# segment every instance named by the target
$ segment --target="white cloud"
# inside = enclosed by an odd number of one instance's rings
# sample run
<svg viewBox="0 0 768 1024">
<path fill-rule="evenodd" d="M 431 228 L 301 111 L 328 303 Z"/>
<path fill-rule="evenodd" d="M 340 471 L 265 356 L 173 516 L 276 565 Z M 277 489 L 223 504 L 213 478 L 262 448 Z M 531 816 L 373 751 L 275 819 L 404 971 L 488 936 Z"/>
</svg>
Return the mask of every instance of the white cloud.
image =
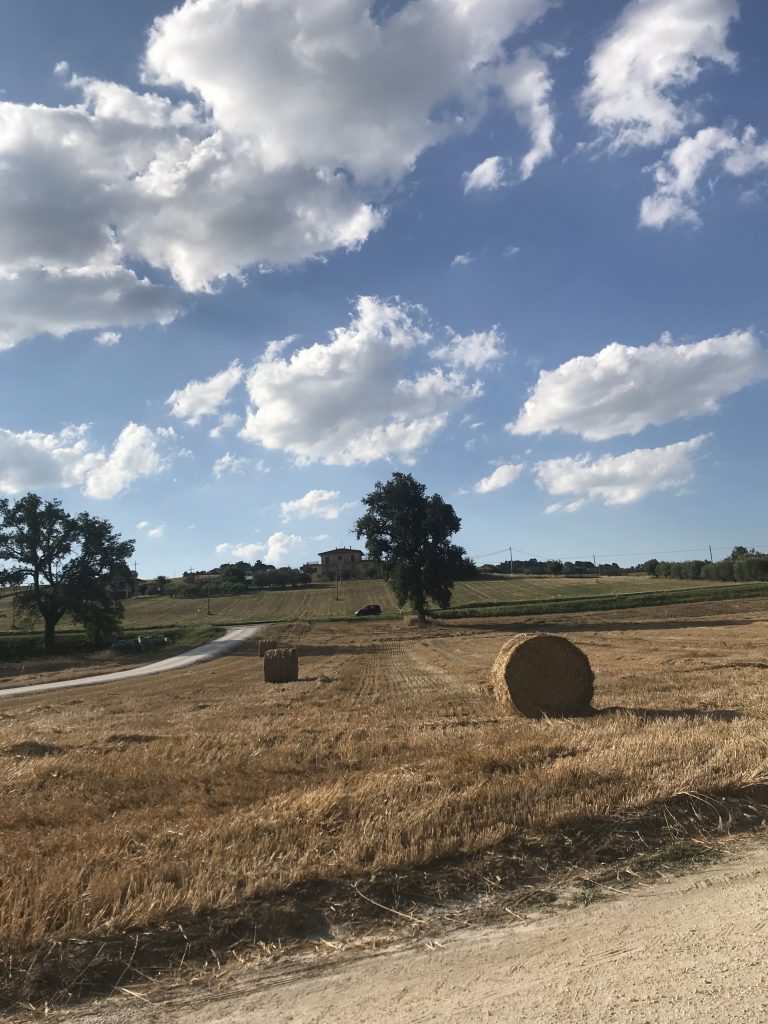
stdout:
<svg viewBox="0 0 768 1024">
<path fill-rule="evenodd" d="M 309 491 L 302 497 L 298 499 L 281 502 L 281 518 L 285 521 L 295 518 L 321 518 L 329 520 L 338 519 L 342 511 L 355 507 L 356 502 L 340 502 L 340 491 L 314 489 Z"/>
<path fill-rule="evenodd" d="M 226 413 L 221 416 L 217 425 L 209 430 L 209 437 L 216 439 L 221 437 L 225 431 L 233 429 L 241 423 L 241 417 L 233 413 Z"/>
<path fill-rule="evenodd" d="M 475 484 L 473 489 L 476 493 L 483 494 L 489 493 L 504 488 L 513 482 L 520 476 L 524 469 L 523 464 L 502 464 L 495 469 L 490 475 L 482 479 Z"/>
<path fill-rule="evenodd" d="M 122 335 L 120 332 L 112 331 L 104 331 L 96 336 L 96 341 L 103 346 L 111 346 L 119 343 L 122 339 Z"/>
<path fill-rule="evenodd" d="M 594 460 L 588 455 L 543 461 L 536 464 L 534 468 L 537 483 L 552 496 L 577 495 L 575 499 L 565 503 L 557 502 L 547 507 L 546 512 L 575 511 L 588 502 L 598 500 L 609 506 L 623 505 L 637 502 L 654 492 L 680 488 L 690 481 L 694 473 L 693 458 L 709 435 L 701 435 L 689 440 L 654 449 L 638 449 L 619 456 L 606 455 Z"/>
<path fill-rule="evenodd" d="M 384 222 L 386 198 L 427 148 L 474 129 L 488 110 L 506 66 L 509 37 L 544 14 L 552 0 L 413 0 L 378 20 L 366 0 L 188 0 L 153 23 L 144 55 L 144 91 L 72 74 L 63 62 L 56 69 L 73 91 L 72 105 L 56 107 L 0 102 L 0 344 L 8 346 L 43 330 L 60 336 L 80 328 L 98 330 L 172 320 L 180 311 L 179 291 L 206 291 L 252 267 L 264 270 L 296 264 L 336 250 L 357 248 Z M 175 289 L 156 283 L 158 271 L 169 271 L 176 283 Z M 151 91 L 152 82 L 173 90 L 174 100 Z M 148 267 L 145 280 L 131 270 L 137 264 Z"/>
<path fill-rule="evenodd" d="M 154 526 L 151 525 L 149 521 L 143 520 L 137 524 L 136 529 L 144 532 L 147 538 L 154 539 L 158 539 L 164 536 L 166 528 L 166 524 L 161 524 Z"/>
<path fill-rule="evenodd" d="M 464 190 L 465 194 L 473 191 L 488 190 L 496 190 L 503 184 L 504 180 L 505 167 L 503 158 L 499 156 L 492 156 L 487 158 L 464 175 L 465 186 Z"/>
<path fill-rule="evenodd" d="M 464 336 L 455 333 L 448 344 L 432 351 L 433 356 L 455 369 L 464 369 L 479 370 L 489 364 L 502 358 L 504 353 L 503 347 L 504 335 L 495 327 L 488 331 L 477 332 Z"/>
<path fill-rule="evenodd" d="M 239 361 L 235 360 L 224 370 L 203 381 L 193 380 L 180 389 L 173 392 L 165 402 L 171 406 L 170 414 L 194 426 L 198 424 L 204 416 L 216 415 L 227 400 L 230 393 L 242 379 L 245 372 Z"/>
<path fill-rule="evenodd" d="M 577 356 L 552 371 L 542 371 L 515 423 L 506 424 L 512 434 L 548 434 L 558 430 L 578 434 L 589 440 L 601 440 L 624 434 L 636 434 L 649 425 L 660 425 L 677 419 L 718 412 L 720 401 L 749 384 L 768 377 L 768 359 L 757 338 L 751 331 L 736 331 L 691 344 L 673 345 L 665 339 L 641 348 L 612 343 L 593 356 Z"/>
<path fill-rule="evenodd" d="M 726 45 L 730 23 L 738 16 L 738 0 L 632 0 L 624 9 L 610 32 L 597 46 L 589 61 L 589 83 L 582 95 L 591 121 L 614 150 L 631 145 L 661 145 L 699 119 L 696 108 L 678 99 L 678 94 L 697 80 L 706 64 L 713 63 L 734 69 L 737 57 Z"/>
<path fill-rule="evenodd" d="M 35 268 L 9 271 L 5 270 L 0 256 L 0 350 L 12 347 L 21 341 L 41 333 L 48 333 L 60 338 L 80 329 L 95 330 L 105 325 L 142 326 L 151 323 L 169 323 L 180 311 L 179 300 L 170 289 L 137 276 L 134 271 L 118 266 L 86 266 L 73 269 L 53 270 Z M 2 155 L 0 151 L 0 182 L 2 178 Z"/>
<path fill-rule="evenodd" d="M 465 253 L 461 253 L 454 256 L 451 262 L 452 267 L 469 265 L 475 261 L 475 256 L 467 252 Z"/>
<path fill-rule="evenodd" d="M 555 121 L 549 102 L 552 85 L 547 62 L 526 48 L 518 52 L 512 61 L 499 70 L 500 82 L 508 103 L 514 111 L 519 123 L 529 130 L 531 138 L 531 147 L 520 163 L 521 180 L 527 180 L 538 165 L 552 154 Z"/>
<path fill-rule="evenodd" d="M 161 428 L 155 431 L 146 426 L 130 423 L 120 433 L 110 453 L 90 447 L 87 425 L 69 426 L 54 434 L 47 434 L 31 431 L 16 433 L 0 429 L 0 492 L 15 494 L 26 490 L 66 488 L 81 485 L 84 493 L 93 498 L 109 499 L 124 491 L 137 479 L 162 472 L 169 464 L 168 447 L 173 434 Z"/>
<path fill-rule="evenodd" d="M 699 131 L 695 136 L 683 138 L 654 168 L 655 192 L 642 201 L 639 222 L 645 227 L 661 228 L 672 222 L 699 224 L 700 218 L 696 208 L 701 198 L 700 180 L 712 161 L 719 160 L 719 172 L 740 178 L 768 167 L 768 142 L 759 142 L 754 128 L 747 127 L 740 138 L 719 128 L 709 127 Z"/>
<path fill-rule="evenodd" d="M 165 428 L 152 429 L 135 423 L 129 423 L 120 433 L 111 451 L 98 466 L 86 475 L 84 492 L 90 497 L 100 499 L 110 499 L 124 492 L 134 482 L 140 478 L 159 474 L 168 468 L 170 461 L 167 451 L 168 444 L 175 436 L 173 430 Z"/>
<path fill-rule="evenodd" d="M 444 426 L 451 412 L 461 409 L 481 393 L 480 384 L 459 371 L 427 366 L 408 373 L 405 364 L 424 358 L 424 348 L 433 338 L 421 324 L 423 310 L 371 297 L 360 297 L 350 326 L 333 329 L 330 341 L 295 350 L 289 357 L 269 348 L 248 374 L 247 385 L 252 405 L 240 435 L 267 448 L 292 454 L 301 466 L 318 460 L 332 465 L 349 465 L 395 457 L 412 464 L 417 452 L 430 442 Z"/>
<path fill-rule="evenodd" d="M 237 475 L 244 475 L 247 470 L 263 473 L 267 473 L 271 471 L 262 459 L 257 461 L 244 457 L 237 457 L 226 451 L 224 455 L 215 461 L 212 468 L 214 476 L 219 479 L 226 474 Z"/>
<path fill-rule="evenodd" d="M 374 20 L 367 0 L 287 0 L 243 3 L 239 0 L 209 0 L 205 3 L 187 3 L 155 22 L 146 54 L 147 76 L 164 85 L 180 85 L 201 96 L 221 129 L 247 142 L 269 171 L 294 167 L 345 167 L 360 181 L 398 180 L 425 148 L 473 124 L 485 106 L 489 67 L 504 64 L 503 42 L 517 29 L 541 16 L 551 4 L 546 0 L 424 0 L 408 3 L 381 21 Z M 439 114 L 440 105 L 452 99 L 461 109 Z"/>
<path fill-rule="evenodd" d="M 285 559 L 289 553 L 303 544 L 303 537 L 278 531 L 271 535 L 265 543 L 236 544 L 226 543 L 217 544 L 215 551 L 220 555 L 252 562 L 259 559 L 268 564 L 278 566 L 285 565 Z"/>
</svg>

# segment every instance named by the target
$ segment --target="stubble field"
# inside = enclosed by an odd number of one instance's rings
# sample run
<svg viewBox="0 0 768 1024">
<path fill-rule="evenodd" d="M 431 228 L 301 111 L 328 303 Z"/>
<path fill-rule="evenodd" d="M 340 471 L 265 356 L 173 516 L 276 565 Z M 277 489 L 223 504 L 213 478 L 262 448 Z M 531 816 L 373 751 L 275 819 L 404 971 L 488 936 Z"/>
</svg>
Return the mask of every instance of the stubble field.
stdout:
<svg viewBox="0 0 768 1024">
<path fill-rule="evenodd" d="M 252 594 L 211 598 L 209 616 L 206 598 L 140 597 L 126 600 L 124 626 L 129 629 L 153 629 L 174 625 L 237 624 L 245 622 L 269 622 L 294 619 L 349 616 L 366 604 L 379 604 L 384 612 L 396 612 L 397 605 L 391 590 L 384 580 L 341 581 L 338 592 L 334 583 L 315 584 L 306 589 L 279 591 L 263 591 Z M 663 591 L 686 591 L 726 586 L 702 581 L 684 581 L 643 576 L 601 577 L 597 582 L 593 579 L 518 576 L 462 581 L 455 585 L 452 607 L 460 608 L 520 601 L 542 601 L 561 598 L 596 597 Z M 0 596 L 0 634 L 10 631 L 13 621 L 9 596 Z M 65 619 L 62 628 L 74 625 Z"/>
<path fill-rule="evenodd" d="M 327 943 L 353 933 L 355 921 L 419 920 L 425 909 L 500 894 L 510 908 L 564 880 L 620 877 L 623 871 L 689 849 L 726 828 L 762 821 L 768 800 L 768 607 L 763 599 L 710 605 L 569 616 L 546 620 L 438 623 L 423 631 L 394 620 L 270 627 L 275 636 L 299 645 L 302 665 L 299 683 L 266 686 L 252 645 L 216 662 L 137 682 L 0 703 L 0 830 L 3 871 L 0 883 L 0 998 L 5 1004 L 103 990 L 171 968 L 269 948 L 307 934 Z M 584 648 L 596 671 L 596 715 L 582 719 L 532 722 L 513 717 L 489 692 L 488 669 L 502 642 L 520 629 L 562 632 Z"/>
</svg>

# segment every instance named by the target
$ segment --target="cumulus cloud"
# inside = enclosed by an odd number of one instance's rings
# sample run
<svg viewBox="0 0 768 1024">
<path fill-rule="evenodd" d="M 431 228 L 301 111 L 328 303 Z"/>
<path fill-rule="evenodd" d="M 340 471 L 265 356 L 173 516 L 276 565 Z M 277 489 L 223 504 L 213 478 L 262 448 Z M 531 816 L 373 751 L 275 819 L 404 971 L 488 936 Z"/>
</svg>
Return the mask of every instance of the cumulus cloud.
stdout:
<svg viewBox="0 0 768 1024">
<path fill-rule="evenodd" d="M 489 68 L 505 64 L 503 43 L 519 28 L 544 14 L 550 0 L 423 0 L 407 3 L 381 21 L 372 16 L 368 0 L 271 0 L 247 4 L 237 0 L 209 0 L 205 3 L 187 3 L 154 23 L 146 55 L 146 77 L 164 85 L 180 85 L 201 97 L 223 130 L 249 143 L 269 171 L 294 167 L 344 167 L 358 180 L 395 180 L 411 167 L 422 151 L 476 121 L 485 106 Z M 449 99 L 460 105 L 462 117 L 439 109 Z"/>
<path fill-rule="evenodd" d="M 759 142 L 755 129 L 750 126 L 738 137 L 719 128 L 709 127 L 701 130 L 693 136 L 683 138 L 654 168 L 655 190 L 651 196 L 645 197 L 641 205 L 640 224 L 647 227 L 661 228 L 672 222 L 700 224 L 700 216 L 696 208 L 701 200 L 700 182 L 708 167 L 717 160 L 719 173 L 739 178 L 768 168 L 768 142 Z"/>
<path fill-rule="evenodd" d="M 244 543 L 221 543 L 216 546 L 216 552 L 223 556 L 252 562 L 259 559 L 268 564 L 280 566 L 285 564 L 285 560 L 289 553 L 302 545 L 303 537 L 278 531 L 270 536 L 266 542 Z"/>
<path fill-rule="evenodd" d="M 236 359 L 224 370 L 203 381 L 195 380 L 189 382 L 182 388 L 174 391 L 165 402 L 171 406 L 170 414 L 193 426 L 198 425 L 203 417 L 216 415 L 227 400 L 230 393 L 244 377 L 244 369 Z"/>
<path fill-rule="evenodd" d="M 344 503 L 340 501 L 340 491 L 314 489 L 309 491 L 302 497 L 298 499 L 281 502 L 281 518 L 285 521 L 295 518 L 321 518 L 329 520 L 338 519 L 342 511 L 355 507 L 356 502 L 348 502 Z"/>
<path fill-rule="evenodd" d="M 180 312 L 180 302 L 171 289 L 138 276 L 133 270 L 118 266 L 87 266 L 64 270 L 28 269 L 16 271 L 5 271 L 0 257 L 0 350 L 12 347 L 25 339 L 41 333 L 47 333 L 60 338 L 80 329 L 97 329 L 103 325 L 142 326 L 152 323 L 167 324 Z M 0 181 L 2 177 L 2 157 L 0 153 Z M 0 214 L 3 205 L 0 197 Z"/>
<path fill-rule="evenodd" d="M 474 191 L 498 189 L 504 183 L 505 165 L 503 158 L 499 156 L 492 156 L 487 158 L 464 175 L 464 192 L 468 193 Z"/>
<path fill-rule="evenodd" d="M 74 98 L 68 106 L 0 102 L 0 310 L 0 344 L 9 345 L 43 330 L 62 335 L 79 328 L 98 330 L 170 320 L 181 311 L 180 292 L 210 291 L 228 277 L 242 277 L 244 270 L 290 266 L 335 250 L 357 248 L 384 222 L 386 197 L 426 149 L 478 126 L 502 82 L 515 82 L 515 65 L 507 56 L 510 37 L 543 15 L 553 0 L 412 0 L 378 19 L 367 0 L 187 0 L 153 23 L 143 58 L 143 91 L 71 73 L 63 62 L 56 68 Z M 533 154 L 542 152 L 541 101 L 521 84 L 507 89 L 514 113 L 534 135 Z M 174 100 L 151 90 L 156 84 L 173 90 Z M 162 270 L 172 275 L 177 287 L 160 284 Z M 135 266 L 146 267 L 146 277 L 136 276 Z M 527 167 L 541 158 L 529 154 Z"/>
<path fill-rule="evenodd" d="M 138 479 L 159 474 L 170 466 L 170 458 L 167 451 L 169 444 L 176 436 L 171 428 L 152 429 L 144 425 L 129 423 L 120 433 L 110 453 L 101 459 L 99 464 L 86 474 L 84 491 L 90 497 L 100 499 L 110 499 L 124 492 Z"/>
<path fill-rule="evenodd" d="M 768 357 L 755 335 L 749 331 L 736 331 L 691 344 L 673 345 L 665 340 L 642 347 L 633 347 L 612 343 L 593 356 L 577 356 L 552 371 L 542 371 L 516 421 L 506 425 L 512 434 L 548 434 L 558 430 L 578 434 L 589 440 L 601 440 L 624 434 L 636 434 L 649 425 L 660 425 L 677 419 L 718 412 L 721 400 L 751 383 L 768 377 Z"/>
<path fill-rule="evenodd" d="M 477 332 L 464 336 L 455 333 L 448 344 L 432 351 L 433 356 L 455 369 L 464 369 L 479 370 L 489 364 L 502 358 L 504 354 L 503 346 L 504 335 L 495 327 L 488 331 Z"/>
<path fill-rule="evenodd" d="M 503 488 L 514 482 L 520 476 L 524 469 L 524 465 L 520 464 L 502 464 L 495 469 L 490 475 L 475 483 L 473 490 L 477 493 L 482 494 L 490 493 Z"/>
<path fill-rule="evenodd" d="M 555 120 L 549 101 L 552 85 L 547 62 L 527 48 L 523 48 L 499 73 L 501 85 L 507 100 L 518 120 L 529 132 L 531 137 L 531 147 L 520 162 L 520 173 L 522 180 L 527 180 L 538 165 L 552 154 Z"/>
<path fill-rule="evenodd" d="M 27 431 L 19 433 L 0 429 L 0 492 L 14 494 L 29 490 L 51 490 L 79 486 L 90 498 L 109 499 L 127 490 L 131 484 L 142 477 L 158 474 L 168 467 L 173 432 L 160 428 L 156 430 L 130 422 L 121 432 L 110 452 L 90 446 L 88 425 L 69 426 L 54 434 Z"/>
<path fill-rule="evenodd" d="M 613 149 L 634 145 L 661 145 L 699 119 L 696 109 L 678 97 L 680 92 L 695 82 L 707 64 L 719 64 L 731 69 L 736 67 L 737 57 L 726 45 L 731 22 L 738 17 L 738 0 L 632 0 L 624 9 L 608 35 L 598 44 L 589 61 L 589 82 L 582 96 L 592 122 Z"/>
<path fill-rule="evenodd" d="M 423 324 L 424 310 L 367 296 L 359 298 L 350 325 L 332 330 L 329 341 L 297 349 L 288 356 L 272 345 L 250 371 L 246 382 L 252 404 L 240 435 L 267 448 L 291 454 L 301 466 L 318 460 L 330 465 L 350 465 L 393 457 L 412 464 L 417 453 L 443 429 L 451 413 L 464 407 L 481 393 L 481 385 L 461 371 L 423 365 L 424 349 L 433 338 Z M 422 359 L 422 366 L 409 371 L 408 365 Z"/>
<path fill-rule="evenodd" d="M 655 492 L 683 487 L 694 475 L 693 458 L 709 435 L 700 435 L 689 440 L 654 449 L 638 449 L 619 456 L 606 455 L 596 459 L 586 455 L 543 461 L 535 464 L 534 471 L 538 485 L 554 496 L 577 496 L 566 502 L 557 502 L 547 507 L 547 512 L 574 511 L 591 501 L 601 501 L 608 506 L 624 505 L 636 502 Z"/>
</svg>

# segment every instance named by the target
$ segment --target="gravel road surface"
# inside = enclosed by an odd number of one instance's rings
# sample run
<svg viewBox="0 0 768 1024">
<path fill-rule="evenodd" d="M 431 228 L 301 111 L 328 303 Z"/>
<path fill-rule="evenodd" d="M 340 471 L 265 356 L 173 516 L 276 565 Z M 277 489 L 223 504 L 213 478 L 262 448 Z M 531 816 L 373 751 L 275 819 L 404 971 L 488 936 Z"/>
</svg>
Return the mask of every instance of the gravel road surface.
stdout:
<svg viewBox="0 0 768 1024">
<path fill-rule="evenodd" d="M 185 653 L 162 660 L 120 671 L 52 682 L 0 689 L 0 700 L 16 697 L 28 696 L 38 693 L 98 684 L 105 684 L 181 669 L 225 655 L 264 629 L 264 624 L 251 624 L 247 625 L 224 627 L 226 631 L 224 635 Z"/>
<path fill-rule="evenodd" d="M 551 913 L 529 923 L 454 932 L 441 941 L 344 958 L 334 966 L 310 961 L 284 962 L 269 968 L 244 967 L 214 988 L 187 989 L 163 1001 L 152 990 L 53 1018 L 81 1024 L 343 1024 L 475 1024 L 486 1021 L 502 1024 L 754 1024 L 768 1021 L 768 988 L 766 984 L 766 942 L 768 938 L 768 849 L 739 842 L 739 853 L 712 867 L 664 882 L 637 886 L 628 893 L 584 907 Z"/>
</svg>

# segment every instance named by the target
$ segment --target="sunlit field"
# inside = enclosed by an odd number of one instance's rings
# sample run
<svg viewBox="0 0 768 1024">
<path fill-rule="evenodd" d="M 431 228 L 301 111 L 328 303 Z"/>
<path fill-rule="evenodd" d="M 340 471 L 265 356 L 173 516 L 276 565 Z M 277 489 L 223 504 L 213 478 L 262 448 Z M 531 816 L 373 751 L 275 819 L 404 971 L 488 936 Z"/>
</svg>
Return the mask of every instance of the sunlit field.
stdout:
<svg viewBox="0 0 768 1024">
<path fill-rule="evenodd" d="M 0 990 L 7 1002 L 98 990 L 188 964 L 310 934 L 330 937 L 372 911 L 359 892 L 407 914 L 431 901 L 463 900 L 501 886 L 510 902 L 593 869 L 610 879 L 671 847 L 700 848 L 702 837 L 763 815 L 768 774 L 768 602 L 744 601 L 510 621 L 494 619 L 437 623 L 422 631 L 398 619 L 270 627 L 273 636 L 299 646 L 302 678 L 286 685 L 265 685 L 253 643 L 218 661 L 143 681 L 0 703 L 0 829 L 4 867 L 0 889 Z M 596 669 L 596 715 L 580 719 L 535 722 L 514 717 L 489 691 L 489 668 L 503 641 L 520 629 L 562 632 L 582 647 Z"/>
<path fill-rule="evenodd" d="M 379 604 L 385 613 L 398 611 L 390 586 L 381 580 L 367 581 L 341 581 L 337 592 L 335 584 L 315 584 L 305 590 L 263 591 L 248 595 L 210 598 L 210 611 L 206 598 L 138 597 L 126 601 L 124 626 L 128 629 L 147 629 L 173 625 L 230 624 L 260 621 L 265 622 L 347 616 L 366 604 Z M 452 607 L 459 608 L 527 600 L 536 601 L 561 598 L 594 597 L 626 594 L 711 588 L 714 584 L 704 581 L 683 581 L 640 576 L 618 577 L 602 577 L 598 579 L 559 579 L 555 577 L 501 576 L 495 578 L 460 582 L 455 585 Z M 0 597 L 0 632 L 11 630 L 13 620 L 10 597 Z M 63 620 L 61 628 L 72 628 L 73 624 Z"/>
</svg>

